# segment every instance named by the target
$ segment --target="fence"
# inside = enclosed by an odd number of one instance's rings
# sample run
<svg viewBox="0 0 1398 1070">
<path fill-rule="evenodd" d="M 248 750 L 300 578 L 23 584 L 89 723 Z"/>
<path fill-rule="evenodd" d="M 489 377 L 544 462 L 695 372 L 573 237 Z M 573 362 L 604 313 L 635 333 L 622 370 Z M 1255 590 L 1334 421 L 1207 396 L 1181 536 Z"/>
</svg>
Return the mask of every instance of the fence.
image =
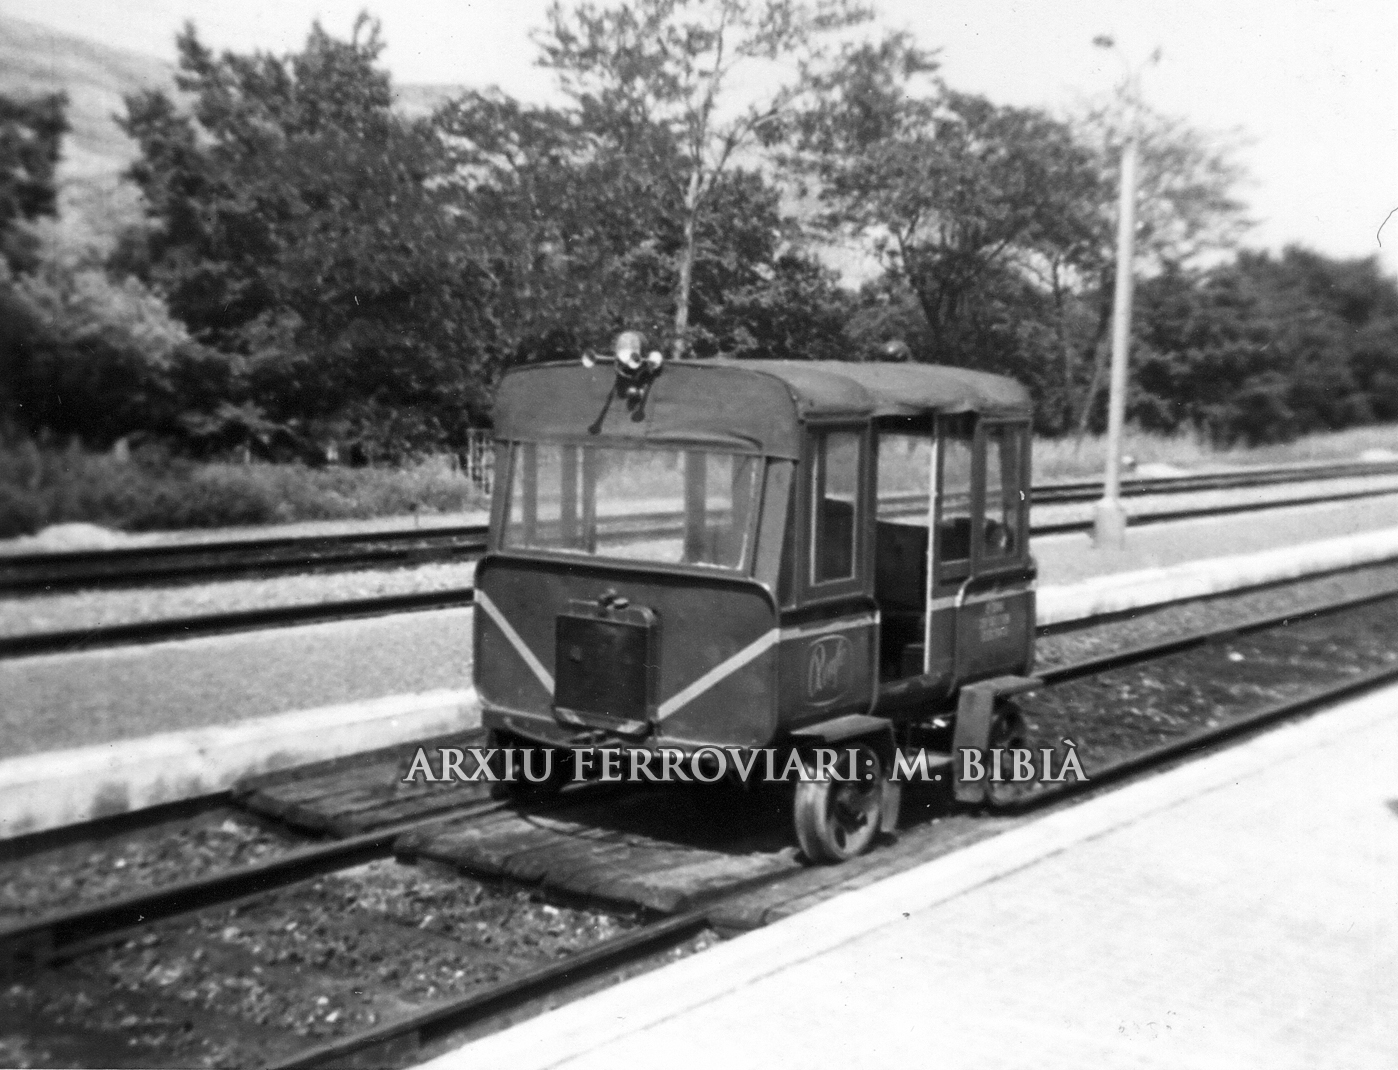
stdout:
<svg viewBox="0 0 1398 1070">
<path fill-rule="evenodd" d="M 494 452 L 493 431 L 486 429 L 470 429 L 468 433 L 466 448 L 458 454 L 458 459 L 464 474 L 485 494 L 490 494 L 493 488 L 494 464 Z"/>
</svg>

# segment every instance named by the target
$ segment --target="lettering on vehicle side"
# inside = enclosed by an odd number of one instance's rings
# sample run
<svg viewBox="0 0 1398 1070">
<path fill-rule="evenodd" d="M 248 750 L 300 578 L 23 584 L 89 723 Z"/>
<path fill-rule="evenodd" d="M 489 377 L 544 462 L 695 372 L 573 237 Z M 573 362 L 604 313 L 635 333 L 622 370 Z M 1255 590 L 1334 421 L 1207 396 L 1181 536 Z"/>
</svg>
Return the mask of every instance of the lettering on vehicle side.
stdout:
<svg viewBox="0 0 1398 1070">
<path fill-rule="evenodd" d="M 978 621 L 978 634 L 981 643 L 986 644 L 1008 639 L 1011 634 L 1011 615 L 1003 598 L 985 602 L 983 611 Z"/>
<path fill-rule="evenodd" d="M 842 635 L 826 635 L 810 643 L 807 649 L 806 672 L 806 692 L 808 700 L 815 705 L 827 705 L 843 698 L 849 688 L 852 678 L 853 649 L 849 639 Z"/>
</svg>

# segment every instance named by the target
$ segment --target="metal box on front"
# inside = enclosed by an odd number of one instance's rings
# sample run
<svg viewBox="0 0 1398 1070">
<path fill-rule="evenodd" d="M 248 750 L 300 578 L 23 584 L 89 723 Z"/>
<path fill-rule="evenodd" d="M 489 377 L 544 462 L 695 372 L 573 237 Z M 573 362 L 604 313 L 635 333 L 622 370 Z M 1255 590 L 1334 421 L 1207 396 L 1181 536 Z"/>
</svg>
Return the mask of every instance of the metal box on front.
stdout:
<svg viewBox="0 0 1398 1070">
<path fill-rule="evenodd" d="M 556 619 L 556 678 L 554 708 L 560 718 L 573 723 L 634 733 L 644 730 L 654 719 L 656 708 L 656 679 L 658 663 L 658 618 L 650 608 L 634 606 L 609 606 L 593 602 L 573 602 Z"/>
</svg>

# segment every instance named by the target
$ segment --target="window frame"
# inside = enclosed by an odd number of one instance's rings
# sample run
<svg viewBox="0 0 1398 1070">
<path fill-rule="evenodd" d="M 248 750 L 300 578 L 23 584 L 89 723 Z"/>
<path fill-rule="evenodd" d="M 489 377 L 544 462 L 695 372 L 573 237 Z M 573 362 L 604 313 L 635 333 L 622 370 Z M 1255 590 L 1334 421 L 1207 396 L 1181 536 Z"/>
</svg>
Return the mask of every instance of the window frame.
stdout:
<svg viewBox="0 0 1398 1070">
<path fill-rule="evenodd" d="M 1028 559 L 1030 472 L 1030 421 L 1023 419 L 992 417 L 978 419 L 975 431 L 972 500 L 973 504 L 971 574 L 979 575 L 1022 570 Z M 1014 532 L 1016 549 L 1011 553 L 990 557 L 984 553 L 984 534 L 987 515 L 986 490 L 987 442 L 991 429 L 1008 428 L 1022 436 L 1018 460 L 1019 489 L 1023 496 L 1017 513 Z"/>
<path fill-rule="evenodd" d="M 869 583 L 868 557 L 871 540 L 872 516 L 869 499 L 873 477 L 870 469 L 873 459 L 870 422 L 866 420 L 857 422 L 846 421 L 810 422 L 803 437 L 803 471 L 797 482 L 802 489 L 799 494 L 800 517 L 797 526 L 797 554 L 800 595 L 799 600 L 802 605 L 864 594 Z M 815 571 L 816 478 L 819 444 L 826 435 L 843 432 L 855 434 L 858 453 L 856 464 L 857 480 L 852 527 L 852 574 L 847 577 L 817 581 Z"/>
<path fill-rule="evenodd" d="M 491 552 L 506 556 L 557 561 L 572 564 L 588 564 L 639 572 L 664 572 L 694 577 L 752 578 L 757 552 L 756 544 L 765 508 L 767 473 L 774 458 L 766 455 L 715 447 L 712 443 L 666 443 L 661 447 L 631 439 L 592 439 L 585 441 L 561 439 L 512 439 L 499 441 L 506 449 L 508 464 L 502 468 L 497 462 L 497 478 L 503 470 L 506 477 L 492 503 L 492 523 Z M 661 449 L 683 453 L 693 451 L 753 460 L 758 466 L 754 482 L 752 506 L 744 529 L 742 561 L 734 567 L 689 562 L 646 561 L 577 549 L 517 545 L 506 542 L 506 531 L 512 509 L 516 467 L 521 464 L 524 450 L 533 447 L 536 454 L 539 447 L 573 448 L 583 451 L 591 448 L 620 449 L 655 452 Z M 579 453 L 578 466 L 580 471 L 593 466 L 585 461 L 589 454 Z M 588 495 L 584 486 L 578 504 L 585 505 L 584 497 L 595 497 L 595 486 Z M 537 459 L 533 483 L 537 487 Z"/>
<path fill-rule="evenodd" d="M 964 581 L 974 571 L 976 548 L 976 519 L 979 496 L 978 475 L 980 467 L 978 444 L 981 422 L 977 419 L 968 440 L 971 464 L 971 476 L 967 492 L 969 499 L 969 518 L 971 522 L 970 543 L 967 556 L 948 561 L 943 552 L 941 542 L 937 542 L 934 555 L 936 571 L 935 584 L 942 585 Z M 939 417 L 936 424 L 937 446 L 937 505 L 935 519 L 936 531 L 929 533 L 929 538 L 939 539 L 944 517 L 946 497 L 946 464 L 948 452 L 946 444 L 949 439 L 948 428 L 952 419 L 965 419 L 963 413 L 951 418 Z"/>
</svg>

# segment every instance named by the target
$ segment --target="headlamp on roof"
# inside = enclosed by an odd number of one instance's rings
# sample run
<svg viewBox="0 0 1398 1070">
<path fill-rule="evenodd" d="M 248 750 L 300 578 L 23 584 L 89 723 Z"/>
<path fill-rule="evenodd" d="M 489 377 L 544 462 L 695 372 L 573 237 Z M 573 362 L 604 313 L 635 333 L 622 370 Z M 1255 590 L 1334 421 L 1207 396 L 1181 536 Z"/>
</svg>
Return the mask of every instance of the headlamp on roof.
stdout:
<svg viewBox="0 0 1398 1070">
<path fill-rule="evenodd" d="M 618 374 L 633 376 L 641 372 L 643 367 L 653 372 L 659 369 L 664 359 L 658 350 L 652 350 L 646 355 L 646 339 L 642 333 L 634 331 L 626 331 L 618 335 L 614 348 L 615 359 L 618 366 Z"/>
<path fill-rule="evenodd" d="M 646 337 L 639 331 L 624 331 L 617 336 L 613 349 L 618 395 L 626 397 L 629 405 L 634 408 L 642 403 L 651 381 L 660 372 L 663 362 L 662 354 L 656 349 L 647 353 Z"/>
</svg>

